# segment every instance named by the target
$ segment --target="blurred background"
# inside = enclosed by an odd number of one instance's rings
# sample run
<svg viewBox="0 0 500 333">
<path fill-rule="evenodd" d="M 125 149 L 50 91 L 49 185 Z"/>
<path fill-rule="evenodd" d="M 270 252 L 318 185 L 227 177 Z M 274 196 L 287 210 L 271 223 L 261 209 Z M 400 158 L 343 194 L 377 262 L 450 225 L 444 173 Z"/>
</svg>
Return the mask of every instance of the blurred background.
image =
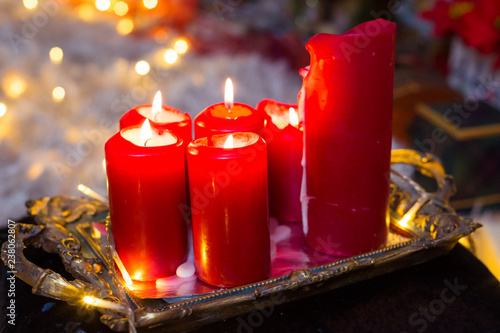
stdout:
<svg viewBox="0 0 500 333">
<path fill-rule="evenodd" d="M 500 278 L 500 69 L 500 3 L 496 0 L 461 1 L 457 0 L 272 0 L 0 0 L 0 225 L 5 227 L 8 218 L 17 219 L 25 215 L 24 201 L 30 199 L 63 194 L 80 196 L 76 186 L 83 184 L 106 196 L 106 180 L 103 168 L 104 142 L 117 131 L 118 121 L 122 114 L 136 105 L 151 103 L 157 90 L 162 90 L 165 103 L 194 116 L 207 106 L 223 100 L 223 88 L 226 77 L 231 77 L 235 86 L 235 100 L 255 106 L 261 99 L 270 98 L 286 103 L 294 103 L 302 81 L 297 70 L 309 64 L 309 56 L 304 46 L 310 36 L 321 32 L 343 33 L 361 22 L 381 17 L 398 23 L 394 96 L 393 148 L 408 147 L 435 154 L 441 158 L 447 172 L 454 176 L 458 190 L 452 201 L 455 208 L 485 225 L 475 236 L 478 256 Z"/>
</svg>

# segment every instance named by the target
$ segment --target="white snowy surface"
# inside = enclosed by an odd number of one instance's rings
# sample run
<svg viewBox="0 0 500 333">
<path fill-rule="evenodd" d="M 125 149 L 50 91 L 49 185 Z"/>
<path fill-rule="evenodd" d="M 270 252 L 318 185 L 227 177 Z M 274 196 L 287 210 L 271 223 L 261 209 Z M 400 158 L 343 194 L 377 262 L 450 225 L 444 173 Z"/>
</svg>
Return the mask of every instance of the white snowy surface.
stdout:
<svg viewBox="0 0 500 333">
<path fill-rule="evenodd" d="M 0 102 L 7 104 L 7 112 L 0 120 L 0 226 L 6 226 L 8 218 L 15 219 L 25 215 L 25 200 L 62 194 L 81 196 L 76 187 L 81 183 L 101 194 L 106 195 L 106 183 L 102 163 L 104 156 L 104 142 L 116 132 L 120 116 L 134 106 L 151 103 L 157 90 L 162 90 L 165 103 L 189 114 L 193 117 L 210 104 L 222 102 L 225 78 L 231 77 L 235 86 L 235 101 L 255 106 L 261 99 L 270 98 L 287 103 L 295 103 L 302 79 L 283 62 L 272 62 L 256 54 L 238 55 L 223 54 L 200 56 L 188 51 L 174 65 L 167 65 L 161 57 L 168 45 L 161 45 L 150 39 L 138 39 L 131 36 L 122 36 L 115 32 L 115 22 L 101 21 L 84 22 L 56 1 L 52 1 L 55 7 L 26 10 L 20 1 L 0 0 L 0 82 L 8 75 L 17 75 L 27 82 L 26 92 L 16 98 L 10 98 L 0 84 Z M 57 65 L 50 62 L 49 51 L 54 46 L 61 47 L 65 54 L 62 63 Z M 151 72 L 145 76 L 138 75 L 135 70 L 137 60 L 147 60 L 151 66 Z M 66 91 L 65 99 L 58 103 L 52 100 L 52 89 L 61 85 Z"/>
</svg>

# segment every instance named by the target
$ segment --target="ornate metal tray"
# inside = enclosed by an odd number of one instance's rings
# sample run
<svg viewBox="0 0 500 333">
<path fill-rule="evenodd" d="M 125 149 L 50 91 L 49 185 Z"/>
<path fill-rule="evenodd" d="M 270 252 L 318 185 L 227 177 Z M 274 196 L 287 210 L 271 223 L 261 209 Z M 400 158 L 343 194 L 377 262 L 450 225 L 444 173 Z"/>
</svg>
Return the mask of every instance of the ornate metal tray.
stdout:
<svg viewBox="0 0 500 333">
<path fill-rule="evenodd" d="M 112 245 L 112 237 L 103 236 L 108 207 L 106 203 L 100 200 L 60 196 L 27 202 L 28 213 L 34 216 L 37 225 L 16 224 L 15 235 L 2 245 L 2 260 L 16 276 L 32 286 L 34 294 L 65 301 L 71 304 L 82 304 L 84 296 L 91 296 L 98 300 L 91 305 L 100 307 L 102 322 L 114 330 L 135 332 L 137 328 L 151 328 L 160 326 L 169 331 L 185 330 L 255 310 L 291 301 L 361 281 L 405 267 L 424 262 L 448 252 L 455 246 L 459 239 L 470 234 L 481 225 L 458 216 L 448 205 L 448 199 L 454 192 L 453 179 L 445 174 L 441 164 L 434 156 L 410 150 L 394 150 L 392 156 L 390 207 L 389 211 L 391 228 L 387 244 L 384 248 L 348 258 L 337 258 L 312 252 L 303 242 L 299 225 L 287 225 L 292 234 L 286 240 L 278 241 L 273 261 L 273 274 L 270 279 L 239 287 L 226 289 L 215 289 L 193 278 L 171 282 L 177 287 L 180 282 L 184 288 L 164 288 L 149 284 L 135 284 L 129 287 L 115 268 L 116 255 Z M 24 257 L 23 248 L 28 245 L 42 248 L 46 252 L 59 254 L 67 270 L 75 279 L 69 282 L 56 272 L 36 266 Z M 428 191 L 420 184 L 429 182 L 435 190 Z M 411 178 L 415 175 L 426 180 L 420 183 Z"/>
</svg>

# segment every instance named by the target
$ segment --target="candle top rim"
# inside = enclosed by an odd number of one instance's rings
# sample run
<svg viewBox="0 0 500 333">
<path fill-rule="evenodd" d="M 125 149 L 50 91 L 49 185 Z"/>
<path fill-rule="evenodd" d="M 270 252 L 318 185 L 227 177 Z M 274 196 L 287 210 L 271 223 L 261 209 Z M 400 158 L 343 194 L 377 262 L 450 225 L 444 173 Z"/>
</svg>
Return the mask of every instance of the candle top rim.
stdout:
<svg viewBox="0 0 500 333">
<path fill-rule="evenodd" d="M 224 118 L 213 116 L 211 112 L 215 108 L 221 106 L 225 107 L 225 102 L 220 102 L 222 103 L 217 103 L 209 106 L 202 111 L 195 117 L 195 121 L 199 122 L 205 120 L 205 121 L 210 120 L 225 121 L 233 122 L 244 121 L 248 121 L 248 119 L 252 119 L 261 120 L 262 116 L 257 112 L 255 108 L 247 104 L 236 102 L 233 104 L 233 108 L 237 106 L 243 107 L 248 109 L 252 112 L 246 116 L 240 116 L 236 118 Z"/>
<path fill-rule="evenodd" d="M 267 122 L 270 122 L 279 129 L 282 130 L 289 126 L 296 128 L 303 131 L 303 127 L 300 121 L 297 126 L 290 124 L 289 117 L 289 109 L 292 108 L 298 113 L 298 105 L 296 104 L 281 103 L 272 99 L 263 99 L 257 106 L 257 110 L 262 113 L 265 117 Z M 272 106 L 273 110 L 269 110 L 268 106 Z"/>
<path fill-rule="evenodd" d="M 318 39 L 331 38 L 340 38 L 345 37 L 358 36 L 363 34 L 368 35 L 373 38 L 376 35 L 387 34 L 391 34 L 395 32 L 397 24 L 394 22 L 390 21 L 380 18 L 368 21 L 359 24 L 350 29 L 344 33 L 339 34 L 319 33 L 311 37 L 309 41 Z M 368 25 L 378 24 L 380 31 L 375 32 L 368 29 Z"/>
<path fill-rule="evenodd" d="M 338 34 L 320 33 L 312 36 L 306 44 L 306 49 L 312 54 L 320 52 L 321 54 L 321 50 L 330 50 L 334 49 L 339 50 L 340 53 L 344 52 L 347 53 L 352 52 L 357 53 L 361 50 L 371 51 L 378 43 L 374 42 L 373 39 L 381 39 L 386 38 L 391 35 L 395 36 L 396 30 L 396 23 L 379 18 L 377 19 L 361 23 L 342 34 Z M 342 44 L 337 44 L 341 40 L 354 40 L 354 45 L 348 45 L 357 50 L 357 52 L 350 49 L 347 51 L 342 48 Z M 363 47 L 356 46 L 358 42 L 355 38 L 361 36 L 365 36 L 369 42 Z M 377 30 L 374 30 L 370 27 L 376 27 Z"/>
<path fill-rule="evenodd" d="M 237 119 L 241 117 L 248 117 L 252 115 L 253 111 L 254 110 L 240 104 L 234 104 L 233 102 L 232 108 L 228 109 L 226 105 L 223 106 L 219 104 L 218 105 L 214 105 L 206 112 L 210 112 L 210 116 L 216 118 L 229 119 L 233 120 Z M 226 114 L 226 117 L 221 115 Z"/>
<path fill-rule="evenodd" d="M 131 111 L 135 111 L 138 114 L 148 119 L 153 123 L 159 124 L 160 125 L 171 124 L 175 124 L 188 123 L 191 119 L 191 118 L 188 112 L 183 113 L 179 110 L 175 108 L 168 105 L 162 105 L 162 111 L 159 112 L 171 112 L 175 114 L 176 115 L 182 116 L 184 118 L 182 120 L 174 121 L 168 121 L 164 122 L 160 121 L 156 121 L 140 113 L 140 110 L 144 108 L 152 108 L 152 104 L 142 104 L 144 105 L 139 105 L 133 108 Z"/>
<path fill-rule="evenodd" d="M 261 137 L 257 134 L 252 132 L 230 132 L 232 133 L 216 134 L 211 136 L 211 140 L 208 140 L 208 137 L 198 138 L 189 143 L 188 148 L 219 150 L 222 151 L 230 151 L 239 149 L 243 149 L 247 147 L 251 146 L 258 142 Z M 225 148 L 224 144 L 229 136 L 231 136 L 231 134 L 236 142 L 239 140 L 239 143 L 235 143 L 237 146 L 230 148 Z"/>
<path fill-rule="evenodd" d="M 152 143 L 155 145 L 148 145 L 144 146 L 136 143 L 134 139 L 131 135 L 136 133 L 131 133 L 129 131 L 140 132 L 142 125 L 134 125 L 136 126 L 131 126 L 121 129 L 118 133 L 123 139 L 137 147 L 144 148 L 158 148 L 177 145 L 180 142 L 182 145 L 182 139 L 169 130 L 159 130 L 151 126 L 151 130 L 153 134 L 153 138 L 163 137 L 160 139 L 166 140 L 164 144 Z M 129 134 L 125 135 L 126 132 L 129 132 Z"/>
<path fill-rule="evenodd" d="M 242 103 L 233 103 L 236 105 L 241 105 L 248 108 L 253 112 L 248 116 L 239 117 L 234 119 L 230 119 L 215 117 L 210 114 L 210 109 L 215 106 L 220 105 L 224 105 L 224 103 L 217 103 L 206 108 L 195 117 L 194 121 L 195 125 L 195 129 L 198 127 L 203 129 L 211 133 L 228 133 L 236 131 L 245 132 L 256 132 L 261 131 L 264 127 L 264 116 L 252 107 Z"/>
<path fill-rule="evenodd" d="M 145 147 L 134 144 L 122 137 L 121 130 L 114 134 L 111 138 L 106 141 L 104 149 L 107 155 L 115 155 L 131 157 L 147 157 L 158 156 L 167 154 L 174 154 L 178 150 L 184 150 L 183 143 L 183 139 L 170 130 L 163 130 L 168 132 L 178 140 L 173 144 L 162 146 L 151 146 Z M 133 125 L 128 127 L 134 127 Z"/>
<path fill-rule="evenodd" d="M 285 107 L 288 111 L 288 108 L 292 107 L 296 109 L 298 108 L 297 104 L 285 103 L 277 101 L 273 99 L 262 99 L 257 105 L 256 109 L 258 110 L 262 110 L 262 108 L 269 104 L 274 104 Z"/>
</svg>

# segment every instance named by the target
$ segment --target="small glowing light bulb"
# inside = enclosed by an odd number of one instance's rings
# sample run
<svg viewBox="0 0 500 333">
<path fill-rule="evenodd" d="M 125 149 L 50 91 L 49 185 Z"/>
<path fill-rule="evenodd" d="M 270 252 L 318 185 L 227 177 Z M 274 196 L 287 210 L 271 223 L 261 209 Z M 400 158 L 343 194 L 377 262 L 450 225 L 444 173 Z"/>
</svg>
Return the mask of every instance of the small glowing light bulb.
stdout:
<svg viewBox="0 0 500 333">
<path fill-rule="evenodd" d="M 135 67 L 137 73 L 141 75 L 146 75 L 150 70 L 150 66 L 148 63 L 148 62 L 142 60 L 142 61 L 137 62 L 136 66 Z"/>
<path fill-rule="evenodd" d="M 134 24 L 132 20 L 128 18 L 122 18 L 118 23 L 116 28 L 119 34 L 120 33 L 122 35 L 126 35 L 133 31 L 134 27 Z"/>
<path fill-rule="evenodd" d="M 96 0 L 95 3 L 96 8 L 101 11 L 105 11 L 109 9 L 111 5 L 110 0 Z"/>
<path fill-rule="evenodd" d="M 115 14 L 119 16 L 123 16 L 126 15 L 129 9 L 128 4 L 122 1 L 118 1 L 114 6 L 114 10 Z"/>
<path fill-rule="evenodd" d="M 49 53 L 50 59 L 52 63 L 57 64 L 61 63 L 64 54 L 62 49 L 58 47 L 53 47 L 50 51 Z"/>
<path fill-rule="evenodd" d="M 5 114 L 7 110 L 6 105 L 4 103 L 0 103 L 0 117 L 3 117 Z"/>
<path fill-rule="evenodd" d="M 174 47 L 175 52 L 176 52 L 179 54 L 183 54 L 187 52 L 188 46 L 187 42 L 183 39 L 180 39 L 175 42 Z"/>
<path fill-rule="evenodd" d="M 10 73 L 5 76 L 4 77 L 2 81 L 2 87 L 7 95 L 8 96 L 12 98 L 16 98 L 23 94 L 25 91 L 27 87 L 27 82 L 21 77 L 14 73 Z"/>
<path fill-rule="evenodd" d="M 63 100 L 65 96 L 65 89 L 59 86 L 57 87 L 55 87 L 52 92 L 52 96 L 54 101 L 59 102 Z"/>
<path fill-rule="evenodd" d="M 164 57 L 166 62 L 170 64 L 172 64 L 176 62 L 178 58 L 178 55 L 176 51 L 172 49 L 168 49 L 165 53 Z"/>
<path fill-rule="evenodd" d="M 144 6 L 148 9 L 152 9 L 156 7 L 158 3 L 158 0 L 143 0 L 143 2 Z"/>
<path fill-rule="evenodd" d="M 30 9 L 35 9 L 37 7 L 38 3 L 38 1 L 36 0 L 23 0 L 23 3 L 26 8 L 32 10 Z"/>
</svg>

